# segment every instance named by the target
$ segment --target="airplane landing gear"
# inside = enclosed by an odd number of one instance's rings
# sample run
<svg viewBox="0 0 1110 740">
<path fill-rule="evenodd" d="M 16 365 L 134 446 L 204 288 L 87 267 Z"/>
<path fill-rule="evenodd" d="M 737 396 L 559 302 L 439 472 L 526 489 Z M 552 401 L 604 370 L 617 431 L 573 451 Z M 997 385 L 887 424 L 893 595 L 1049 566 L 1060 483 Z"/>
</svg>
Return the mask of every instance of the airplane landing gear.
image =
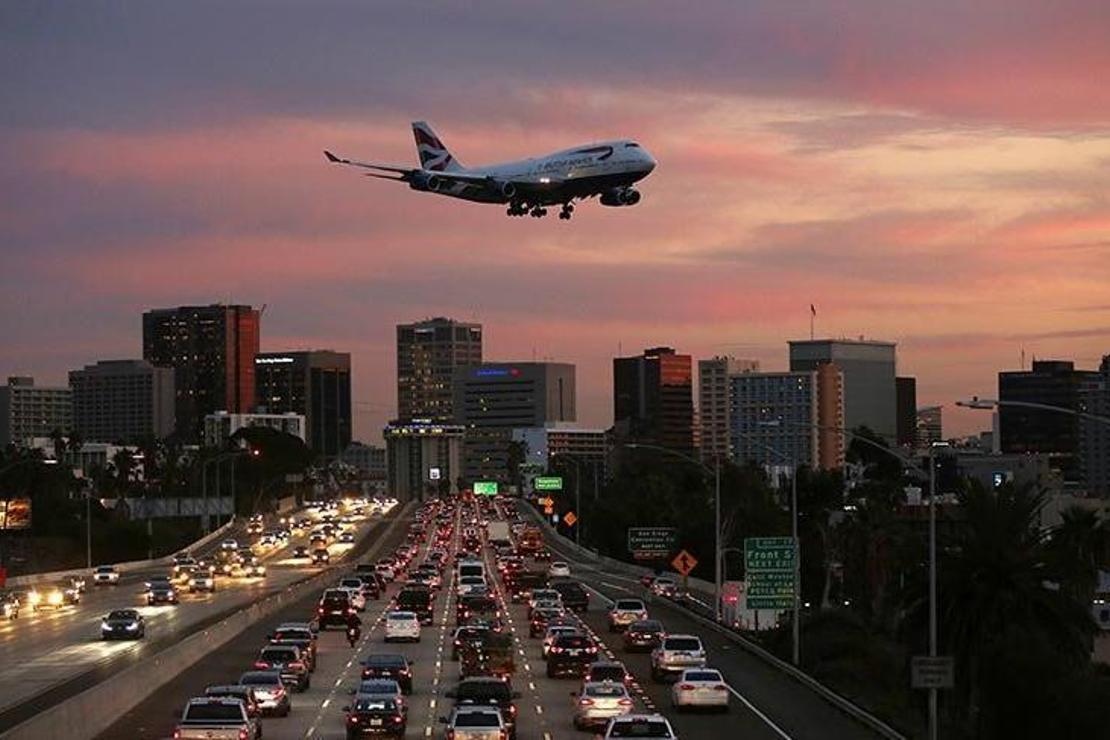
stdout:
<svg viewBox="0 0 1110 740">
<path fill-rule="evenodd" d="M 547 213 L 547 209 L 537 206 L 531 210 L 530 214 L 532 217 L 539 218 L 545 216 Z"/>
<path fill-rule="evenodd" d="M 568 202 L 563 205 L 558 217 L 562 220 L 570 220 L 571 217 L 574 210 L 574 206 Z"/>
<path fill-rule="evenodd" d="M 517 202 L 513 202 L 508 206 L 506 213 L 510 216 L 523 216 L 529 212 L 528 208 L 524 205 Z"/>
</svg>

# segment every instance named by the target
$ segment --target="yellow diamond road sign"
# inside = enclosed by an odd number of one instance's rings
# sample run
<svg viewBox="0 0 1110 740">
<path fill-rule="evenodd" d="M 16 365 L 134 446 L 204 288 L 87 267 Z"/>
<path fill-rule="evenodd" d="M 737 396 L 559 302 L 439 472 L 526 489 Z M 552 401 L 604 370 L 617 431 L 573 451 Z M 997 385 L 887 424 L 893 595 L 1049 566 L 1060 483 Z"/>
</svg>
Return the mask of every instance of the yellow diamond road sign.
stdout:
<svg viewBox="0 0 1110 740">
<path fill-rule="evenodd" d="M 573 526 L 578 519 L 578 518 L 572 510 L 565 515 L 564 515 L 563 519 L 564 523 L 568 526 Z"/>
</svg>

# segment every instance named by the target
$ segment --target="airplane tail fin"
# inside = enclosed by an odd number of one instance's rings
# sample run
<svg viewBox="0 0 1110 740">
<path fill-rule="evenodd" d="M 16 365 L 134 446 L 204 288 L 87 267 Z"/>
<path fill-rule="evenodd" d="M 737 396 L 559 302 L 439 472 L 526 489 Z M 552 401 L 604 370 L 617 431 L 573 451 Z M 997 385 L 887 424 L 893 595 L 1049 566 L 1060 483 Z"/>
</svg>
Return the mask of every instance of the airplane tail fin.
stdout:
<svg viewBox="0 0 1110 740">
<path fill-rule="evenodd" d="M 412 125 L 421 166 L 424 170 L 441 171 L 448 172 L 462 170 L 462 165 L 454 158 L 428 124 L 422 121 L 414 121 Z"/>
</svg>

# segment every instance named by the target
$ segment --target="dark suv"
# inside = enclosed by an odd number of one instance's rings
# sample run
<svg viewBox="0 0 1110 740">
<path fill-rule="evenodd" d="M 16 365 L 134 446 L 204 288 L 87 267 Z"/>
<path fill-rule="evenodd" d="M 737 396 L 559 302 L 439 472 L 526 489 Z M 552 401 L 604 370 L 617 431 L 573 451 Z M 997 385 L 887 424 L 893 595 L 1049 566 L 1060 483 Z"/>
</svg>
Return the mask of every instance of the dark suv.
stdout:
<svg viewBox="0 0 1110 740">
<path fill-rule="evenodd" d="M 568 673 L 577 676 L 584 674 L 592 663 L 597 659 L 598 649 L 589 638 L 583 635 L 565 635 L 555 639 L 548 653 L 546 673 L 547 677 L 552 678 Z"/>
<path fill-rule="evenodd" d="M 551 584 L 550 588 L 556 591 L 560 594 L 564 607 L 569 610 L 580 612 L 586 612 L 588 609 L 589 597 L 588 593 L 580 583 L 572 581 L 562 581 Z"/>
<path fill-rule="evenodd" d="M 516 734 L 517 708 L 513 700 L 520 698 L 520 692 L 513 691 L 509 682 L 495 677 L 473 677 L 462 680 L 454 689 L 447 692 L 445 696 L 455 700 L 456 707 L 469 705 L 480 706 L 494 706 L 499 709 L 510 740 L 515 740 Z"/>
<path fill-rule="evenodd" d="M 355 613 L 350 597 L 347 591 L 339 589 L 330 589 L 324 592 L 317 610 L 319 629 L 325 629 L 331 625 L 346 626 L 351 615 Z"/>
<path fill-rule="evenodd" d="M 404 656 L 397 654 L 375 654 L 369 656 L 361 662 L 362 667 L 361 676 L 363 680 L 379 678 L 396 680 L 405 695 L 412 694 L 412 677 L 411 664 Z"/>
<path fill-rule="evenodd" d="M 406 732 L 407 718 L 402 705 L 392 698 L 384 697 L 361 697 L 355 699 L 352 705 L 344 708 L 347 712 L 346 733 L 347 740 L 355 740 L 362 737 L 384 735 L 403 739 Z"/>
</svg>

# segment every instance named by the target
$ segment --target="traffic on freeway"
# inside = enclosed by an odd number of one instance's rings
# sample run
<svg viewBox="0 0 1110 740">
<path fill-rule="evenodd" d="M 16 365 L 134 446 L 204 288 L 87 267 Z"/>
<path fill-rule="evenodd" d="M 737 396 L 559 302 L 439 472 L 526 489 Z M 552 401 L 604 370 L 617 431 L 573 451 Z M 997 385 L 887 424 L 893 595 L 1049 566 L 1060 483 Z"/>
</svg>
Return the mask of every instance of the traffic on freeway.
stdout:
<svg viewBox="0 0 1110 740">
<path fill-rule="evenodd" d="M 787 730 L 736 688 L 731 646 L 637 596 L 609 601 L 569 556 L 552 562 L 546 539 L 505 501 L 484 498 L 428 501 L 416 512 L 414 521 L 375 542 L 363 558 L 336 571 L 334 582 L 256 625 L 177 676 L 121 718 L 102 738 L 256 737 L 277 738 L 437 737 L 446 739 L 615 737 L 718 738 L 869 737 L 849 721 L 832 721 L 825 732 Z M 503 526 L 510 528 L 509 537 L 489 537 Z"/>
<path fill-rule="evenodd" d="M 281 517 L 257 518 L 231 527 L 223 540 L 175 558 L 172 566 L 124 574 L 107 565 L 89 573 L 80 588 L 71 583 L 75 596 L 55 605 L 52 587 L 39 587 L 9 594 L 19 606 L 19 615 L 0 624 L 0 732 L 95 684 L 134 661 L 146 659 L 163 648 L 245 606 L 320 571 L 320 567 L 294 555 L 299 543 L 318 542 L 335 558 L 342 558 L 397 502 L 352 501 L 348 504 L 335 503 L 335 508 L 315 507 Z"/>
</svg>

